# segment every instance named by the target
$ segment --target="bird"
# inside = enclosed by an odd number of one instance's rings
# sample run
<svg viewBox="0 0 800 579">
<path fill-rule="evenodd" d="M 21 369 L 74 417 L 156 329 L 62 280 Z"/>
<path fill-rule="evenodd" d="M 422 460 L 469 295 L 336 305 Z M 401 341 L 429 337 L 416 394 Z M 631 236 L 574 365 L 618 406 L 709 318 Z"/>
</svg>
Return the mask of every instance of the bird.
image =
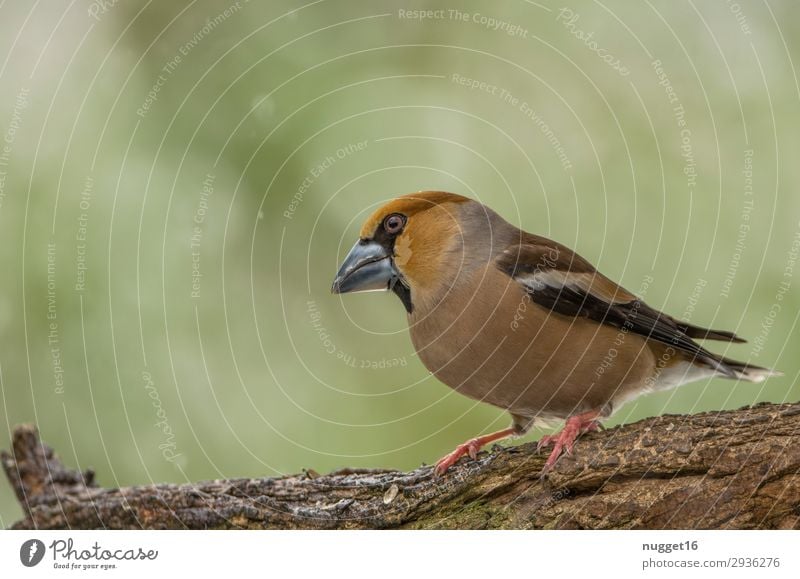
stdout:
<svg viewBox="0 0 800 579">
<path fill-rule="evenodd" d="M 563 244 L 517 228 L 486 205 L 462 195 L 441 191 L 423 191 L 397 197 L 379 207 L 364 222 L 358 239 L 339 268 L 330 290 L 335 294 L 383 290 L 396 294 L 406 311 L 411 341 L 421 362 L 440 381 L 461 394 L 507 411 L 512 418 L 510 427 L 468 440 L 437 461 L 433 471 L 440 476 L 465 455 L 475 460 L 480 449 L 491 442 L 526 434 L 533 426 L 564 424 L 560 432 L 540 438 L 537 451 L 553 446 L 542 470 L 542 476 L 551 471 L 561 455 L 571 453 L 579 435 L 596 430 L 622 405 L 646 393 L 667 390 L 713 376 L 758 383 L 781 372 L 730 359 L 707 350 L 698 340 L 744 343 L 734 332 L 706 329 L 662 313 L 596 270 L 591 263 Z"/>
</svg>

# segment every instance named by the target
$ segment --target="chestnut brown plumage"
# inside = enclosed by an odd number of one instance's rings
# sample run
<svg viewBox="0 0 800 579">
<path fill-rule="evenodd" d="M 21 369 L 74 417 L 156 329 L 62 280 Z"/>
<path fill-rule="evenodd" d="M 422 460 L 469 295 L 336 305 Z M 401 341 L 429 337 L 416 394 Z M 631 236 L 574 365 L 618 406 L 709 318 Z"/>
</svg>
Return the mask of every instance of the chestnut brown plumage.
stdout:
<svg viewBox="0 0 800 579">
<path fill-rule="evenodd" d="M 554 445 L 544 469 L 549 470 L 563 451 L 569 452 L 579 434 L 593 430 L 624 403 L 644 393 L 667 389 L 712 376 L 759 382 L 779 372 L 718 356 L 695 342 L 694 338 L 742 342 L 734 333 L 701 328 L 677 320 L 654 309 L 595 270 L 589 262 L 561 244 L 514 227 L 485 205 L 460 195 L 443 192 L 421 192 L 397 198 L 374 212 L 362 227 L 360 237 L 340 269 L 332 288 L 335 293 L 387 289 L 396 293 L 407 310 L 411 339 L 422 362 L 438 379 L 464 395 L 507 410 L 512 416 L 512 427 L 465 442 L 437 463 L 436 471 L 441 474 L 466 453 L 474 458 L 481 447 L 498 439 L 526 433 L 533 424 L 567 420 L 560 434 L 542 437 L 538 446 Z"/>
</svg>

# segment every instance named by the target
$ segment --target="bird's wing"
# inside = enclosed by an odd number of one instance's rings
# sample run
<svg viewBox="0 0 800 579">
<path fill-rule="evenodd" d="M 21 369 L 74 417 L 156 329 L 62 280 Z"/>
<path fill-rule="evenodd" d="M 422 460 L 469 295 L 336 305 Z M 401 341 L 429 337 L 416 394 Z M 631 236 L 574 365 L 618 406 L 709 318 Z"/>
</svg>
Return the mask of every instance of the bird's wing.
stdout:
<svg viewBox="0 0 800 579">
<path fill-rule="evenodd" d="M 533 302 L 558 314 L 574 317 L 582 317 L 640 335 L 652 340 L 671 346 L 703 361 L 727 375 L 729 370 L 711 353 L 692 340 L 686 332 L 688 327 L 669 316 L 650 307 L 634 295 L 601 274 L 586 260 L 564 246 L 542 238 L 533 238 L 541 242 L 525 243 L 509 247 L 494 261 L 497 267 L 522 285 Z"/>
</svg>

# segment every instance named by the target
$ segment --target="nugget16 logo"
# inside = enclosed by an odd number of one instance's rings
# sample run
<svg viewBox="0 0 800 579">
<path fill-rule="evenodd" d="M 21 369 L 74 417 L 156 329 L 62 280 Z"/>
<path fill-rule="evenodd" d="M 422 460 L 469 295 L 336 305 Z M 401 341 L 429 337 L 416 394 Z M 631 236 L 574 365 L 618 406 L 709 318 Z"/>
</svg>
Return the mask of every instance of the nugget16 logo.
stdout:
<svg viewBox="0 0 800 579">
<path fill-rule="evenodd" d="M 20 559 L 23 565 L 27 567 L 33 567 L 40 563 L 45 554 L 45 546 L 43 542 L 37 539 L 30 539 L 23 543 L 20 549 Z"/>
</svg>

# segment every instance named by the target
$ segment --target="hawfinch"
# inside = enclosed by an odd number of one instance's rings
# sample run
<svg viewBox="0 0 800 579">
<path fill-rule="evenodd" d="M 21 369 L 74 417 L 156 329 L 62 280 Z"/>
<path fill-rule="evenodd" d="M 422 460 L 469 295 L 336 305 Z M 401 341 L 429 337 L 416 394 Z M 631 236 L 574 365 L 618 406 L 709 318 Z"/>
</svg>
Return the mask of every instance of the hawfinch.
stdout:
<svg viewBox="0 0 800 579">
<path fill-rule="evenodd" d="M 549 472 L 562 452 L 570 452 L 578 435 L 600 428 L 600 423 L 625 403 L 645 393 L 669 389 L 713 376 L 757 382 L 781 373 L 722 357 L 704 348 L 694 340 L 745 341 L 730 332 L 705 329 L 676 319 L 649 306 L 629 292 L 598 272 L 588 261 L 561 244 L 516 228 L 485 205 L 460 195 L 444 192 L 420 192 L 396 198 L 373 213 L 361 228 L 360 237 L 343 262 L 331 289 L 335 294 L 383 289 L 395 292 L 406 309 L 412 342 L 422 362 L 438 379 L 464 395 L 509 411 L 513 422 L 509 428 L 469 440 L 438 461 L 435 471 L 441 475 L 463 455 L 475 458 L 479 449 L 492 441 L 525 434 L 534 424 L 565 420 L 563 431 L 540 439 L 539 448 L 554 445 L 543 472 Z"/>
</svg>

